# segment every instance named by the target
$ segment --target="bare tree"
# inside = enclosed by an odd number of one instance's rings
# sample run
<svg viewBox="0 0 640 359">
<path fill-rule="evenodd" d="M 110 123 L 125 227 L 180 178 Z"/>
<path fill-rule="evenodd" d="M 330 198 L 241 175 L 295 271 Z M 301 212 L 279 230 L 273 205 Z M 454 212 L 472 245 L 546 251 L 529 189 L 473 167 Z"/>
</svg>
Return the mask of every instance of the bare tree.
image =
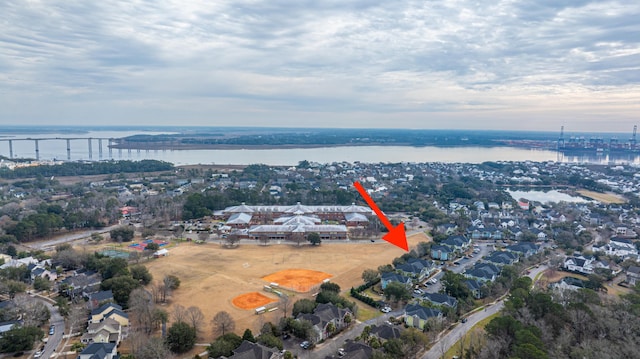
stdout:
<svg viewBox="0 0 640 359">
<path fill-rule="evenodd" d="M 281 309 L 283 313 L 283 317 L 285 318 L 287 317 L 287 313 L 291 304 L 290 298 L 285 294 L 283 293 L 279 300 L 279 308 Z"/>
<path fill-rule="evenodd" d="M 174 322 L 186 322 L 187 320 L 187 311 L 185 307 L 179 304 L 176 304 L 173 309 L 172 316 L 173 316 Z"/>
<path fill-rule="evenodd" d="M 128 303 L 130 312 L 133 313 L 134 323 L 133 323 L 138 329 L 147 334 L 151 334 L 153 327 L 153 321 L 154 303 L 151 294 L 142 288 L 137 288 L 131 292 Z"/>
<path fill-rule="evenodd" d="M 22 316 L 23 325 L 28 326 L 39 326 L 45 323 L 50 317 L 50 312 L 44 303 L 27 295 L 17 295 L 14 299 L 15 304 Z"/>
<path fill-rule="evenodd" d="M 167 347 L 163 339 L 156 337 L 152 337 L 147 340 L 139 349 L 135 354 L 135 359 L 169 359 L 174 357 L 170 350 Z"/>
<path fill-rule="evenodd" d="M 186 319 L 187 323 L 191 325 L 195 329 L 197 333 L 202 331 L 202 327 L 205 319 L 204 315 L 198 307 L 194 306 L 190 306 L 190 307 L 186 309 Z"/>
<path fill-rule="evenodd" d="M 219 311 L 213 318 L 211 322 L 212 328 L 215 337 L 220 336 L 232 331 L 235 329 L 235 323 L 233 319 L 229 313 L 225 311 Z"/>
</svg>

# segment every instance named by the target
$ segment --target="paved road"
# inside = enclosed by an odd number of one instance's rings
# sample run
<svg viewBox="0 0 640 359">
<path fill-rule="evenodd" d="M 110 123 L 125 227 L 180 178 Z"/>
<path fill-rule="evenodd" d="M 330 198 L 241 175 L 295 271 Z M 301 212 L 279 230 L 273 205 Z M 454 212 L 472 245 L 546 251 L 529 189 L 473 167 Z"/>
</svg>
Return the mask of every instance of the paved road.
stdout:
<svg viewBox="0 0 640 359">
<path fill-rule="evenodd" d="M 504 307 L 504 298 L 487 307 L 483 310 L 479 311 L 467 317 L 468 319 L 467 323 L 459 323 L 450 331 L 443 335 L 440 339 L 421 359 L 438 359 L 443 357 L 446 352 L 476 324 L 486 318 L 496 313 Z M 527 276 L 535 280 L 535 277 L 540 273 L 548 268 L 545 264 L 536 268 L 533 268 Z"/>
<path fill-rule="evenodd" d="M 74 241 L 90 237 L 92 233 L 106 233 L 120 226 L 121 225 L 115 225 L 113 226 L 107 227 L 95 230 L 89 230 L 78 232 L 73 233 L 60 236 L 53 239 L 35 242 L 28 242 L 23 244 L 37 250 L 50 250 L 55 248 L 55 246 L 65 243 Z"/>
<path fill-rule="evenodd" d="M 38 296 L 34 296 L 35 299 L 40 301 L 46 305 L 50 312 L 50 325 L 55 325 L 55 330 L 53 335 L 48 335 L 49 327 L 45 328 L 45 337 L 49 337 L 44 347 L 44 351 L 41 358 L 50 358 L 57 349 L 62 341 L 65 328 L 65 323 L 64 319 L 57 309 L 52 303 L 50 299 Z M 38 351 L 43 345 L 39 344 L 35 347 L 35 351 Z"/>
</svg>

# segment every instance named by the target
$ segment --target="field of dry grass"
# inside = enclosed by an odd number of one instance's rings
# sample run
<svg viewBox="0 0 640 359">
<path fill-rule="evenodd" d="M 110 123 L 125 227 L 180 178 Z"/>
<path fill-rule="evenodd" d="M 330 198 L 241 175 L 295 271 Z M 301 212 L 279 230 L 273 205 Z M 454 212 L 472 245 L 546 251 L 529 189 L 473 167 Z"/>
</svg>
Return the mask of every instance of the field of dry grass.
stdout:
<svg viewBox="0 0 640 359">
<path fill-rule="evenodd" d="M 590 198 L 605 204 L 621 204 L 627 201 L 621 196 L 617 194 L 613 193 L 602 193 L 586 190 L 581 190 L 576 191 L 581 195 L 585 197 Z"/>
<path fill-rule="evenodd" d="M 243 310 L 233 305 L 233 299 L 246 293 L 261 292 L 277 301 L 278 296 L 263 291 L 263 286 L 270 283 L 261 278 L 285 269 L 304 269 L 328 273 L 332 276 L 331 281 L 338 284 L 345 291 L 362 283 L 361 275 L 365 269 L 376 269 L 378 266 L 391 263 L 393 259 L 403 254 L 402 250 L 385 242 L 326 243 L 319 246 L 304 246 L 298 247 L 285 244 L 275 244 L 267 246 L 255 245 L 242 245 L 234 249 L 228 249 L 213 243 L 203 244 L 181 243 L 170 248 L 169 256 L 152 260 L 146 264 L 155 279 L 160 279 L 169 274 L 175 275 L 181 279 L 180 288 L 174 292 L 170 302 L 165 309 L 171 312 L 173 305 L 179 304 L 185 307 L 196 306 L 202 310 L 208 323 L 217 312 L 224 310 L 231 314 L 236 323 L 236 332 L 241 335 L 247 327 L 255 333 L 265 321 L 277 322 L 284 313 L 276 311 L 259 316 L 252 310 Z M 419 233 L 408 238 L 410 248 L 429 239 L 425 234 Z M 309 297 L 312 293 L 289 293 L 291 304 L 301 298 Z M 201 340 L 211 341 L 212 337 L 209 324 Z"/>
</svg>

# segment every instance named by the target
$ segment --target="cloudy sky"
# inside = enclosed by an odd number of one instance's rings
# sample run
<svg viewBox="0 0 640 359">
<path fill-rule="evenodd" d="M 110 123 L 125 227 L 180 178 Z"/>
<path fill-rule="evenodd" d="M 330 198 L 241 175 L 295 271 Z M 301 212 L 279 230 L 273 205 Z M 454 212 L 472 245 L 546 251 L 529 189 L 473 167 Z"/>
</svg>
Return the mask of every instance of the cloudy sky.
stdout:
<svg viewBox="0 0 640 359">
<path fill-rule="evenodd" d="M 167 1 L 3 0 L 0 10 L 0 125 L 76 124 L 81 125 L 164 125 L 415 128 L 558 130 L 562 124 L 567 131 L 629 131 L 640 122 L 640 1 L 623 0 L 467 0 L 377 1 L 367 0 Z"/>
</svg>

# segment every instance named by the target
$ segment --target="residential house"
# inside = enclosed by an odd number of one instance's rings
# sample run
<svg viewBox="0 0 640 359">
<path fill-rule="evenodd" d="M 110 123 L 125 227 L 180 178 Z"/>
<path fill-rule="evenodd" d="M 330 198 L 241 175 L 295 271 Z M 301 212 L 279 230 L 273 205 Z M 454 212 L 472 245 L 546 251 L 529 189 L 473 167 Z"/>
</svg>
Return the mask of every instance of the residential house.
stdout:
<svg viewBox="0 0 640 359">
<path fill-rule="evenodd" d="M 347 317 L 352 317 L 352 312 L 348 309 L 339 308 L 331 303 L 326 303 L 317 305 L 312 314 L 306 313 L 302 313 L 298 315 L 297 320 L 306 320 L 311 322 L 314 333 L 312 338 L 310 338 L 312 341 L 317 342 L 327 339 L 332 335 L 340 331 L 348 325 Z"/>
<path fill-rule="evenodd" d="M 512 245 L 506 247 L 505 250 L 516 253 L 526 258 L 537 253 L 541 247 L 531 242 L 521 242 L 516 244 Z"/>
<path fill-rule="evenodd" d="M 384 290 L 390 282 L 397 282 L 409 287 L 411 286 L 412 282 L 411 278 L 392 272 L 386 272 L 381 275 L 381 288 Z"/>
<path fill-rule="evenodd" d="M 90 323 L 85 334 L 81 337 L 81 342 L 85 344 L 95 343 L 113 343 L 118 344 L 120 341 L 122 333 L 120 324 L 115 319 L 107 318 L 102 321 L 97 323 Z"/>
<path fill-rule="evenodd" d="M 595 259 L 591 256 L 584 257 L 586 256 L 578 255 L 580 256 L 571 256 L 566 258 L 563 267 L 566 271 L 574 272 L 586 275 L 593 273 L 594 269 L 593 264 L 594 260 Z"/>
<path fill-rule="evenodd" d="M 410 258 L 404 264 L 396 265 L 396 270 L 401 274 L 408 277 L 421 281 L 425 278 L 435 269 L 435 265 L 432 261 L 416 258 Z"/>
<path fill-rule="evenodd" d="M 2 336 L 2 334 L 10 330 L 20 326 L 22 324 L 18 321 L 13 320 L 15 321 L 10 321 L 0 322 L 0 336 Z"/>
<path fill-rule="evenodd" d="M 492 263 L 499 266 L 509 265 L 513 265 L 515 263 L 519 261 L 519 255 L 513 252 L 505 251 L 496 251 L 485 257 L 484 261 Z"/>
<path fill-rule="evenodd" d="M 89 323 L 97 323 L 102 321 L 107 318 L 111 318 L 118 322 L 122 326 L 129 326 L 129 321 L 128 314 L 123 311 L 121 306 L 114 303 L 106 303 L 99 308 L 91 311 Z"/>
<path fill-rule="evenodd" d="M 258 343 L 254 343 L 244 340 L 239 347 L 233 350 L 233 355 L 230 356 L 229 359 L 279 359 L 283 357 L 283 355 L 279 350 L 274 348 L 270 348 Z"/>
<path fill-rule="evenodd" d="M 368 359 L 372 357 L 374 349 L 364 343 L 351 341 L 346 343 L 344 347 L 345 355 L 341 358 L 346 359 Z"/>
<path fill-rule="evenodd" d="M 105 291 L 101 291 L 89 294 L 88 299 L 87 306 L 89 310 L 92 310 L 98 308 L 104 304 L 114 302 L 114 299 L 112 290 Z"/>
<path fill-rule="evenodd" d="M 429 319 L 442 319 L 443 315 L 441 311 L 433 308 L 430 308 L 415 304 L 408 304 L 404 310 L 404 320 L 406 325 L 417 328 L 423 330 L 427 323 Z"/>
<path fill-rule="evenodd" d="M 374 336 L 378 338 L 383 341 L 394 339 L 399 339 L 401 333 L 399 329 L 395 326 L 384 324 L 379 326 L 371 325 L 370 336 Z"/>
<path fill-rule="evenodd" d="M 116 359 L 119 357 L 117 353 L 117 345 L 114 343 L 91 343 L 79 354 L 78 359 Z"/>
<path fill-rule="evenodd" d="M 594 245 L 593 250 L 597 252 L 603 252 L 611 256 L 615 256 L 620 258 L 624 260 L 628 258 L 637 259 L 639 255 L 639 253 L 635 246 L 633 242 L 627 239 L 618 237 L 611 237 L 608 243 L 598 247 Z"/>
<path fill-rule="evenodd" d="M 452 255 L 453 253 L 452 249 L 446 246 L 433 244 L 431 247 L 431 258 L 438 260 L 445 261 L 452 259 Z"/>
<path fill-rule="evenodd" d="M 625 283 L 629 286 L 635 286 L 640 283 L 640 267 L 636 266 L 631 266 L 627 269 L 626 274 L 626 278 Z"/>
<path fill-rule="evenodd" d="M 435 305 L 440 305 L 447 306 L 452 308 L 456 308 L 458 303 L 456 298 L 450 296 L 442 293 L 425 293 L 422 297 Z"/>
<path fill-rule="evenodd" d="M 32 282 L 37 278 L 41 278 L 45 279 L 49 281 L 54 281 L 56 280 L 58 276 L 56 272 L 53 272 L 49 270 L 45 267 L 41 265 L 37 265 L 31 264 L 28 266 L 30 273 L 30 278 Z"/>
<path fill-rule="evenodd" d="M 581 280 L 577 278 L 567 276 L 562 278 L 558 282 L 552 283 L 549 285 L 552 289 L 556 289 L 576 291 L 585 288 L 585 281 Z"/>
<path fill-rule="evenodd" d="M 463 236 L 450 236 L 444 241 L 440 244 L 450 247 L 453 251 L 462 252 L 466 250 L 469 246 L 471 242 L 469 239 Z"/>
<path fill-rule="evenodd" d="M 491 282 L 495 280 L 500 273 L 500 268 L 494 264 L 488 263 L 476 263 L 474 266 L 468 269 L 463 273 L 466 278 L 478 280 L 484 282 Z"/>
<path fill-rule="evenodd" d="M 483 298 L 484 296 L 484 292 L 483 294 L 482 287 L 484 286 L 483 282 L 476 280 L 472 279 L 468 279 L 464 281 L 464 283 L 471 292 L 474 298 L 479 299 Z"/>
<path fill-rule="evenodd" d="M 436 229 L 439 233 L 443 233 L 447 235 L 451 235 L 455 233 L 459 227 L 455 224 L 451 223 L 446 223 L 437 226 Z"/>
<path fill-rule="evenodd" d="M 83 296 L 88 299 L 89 294 L 98 291 L 101 283 L 101 277 L 98 273 L 91 271 L 82 272 L 70 277 L 63 279 L 60 283 L 60 288 L 65 288 L 64 292 L 72 299 L 78 296 Z"/>
</svg>

